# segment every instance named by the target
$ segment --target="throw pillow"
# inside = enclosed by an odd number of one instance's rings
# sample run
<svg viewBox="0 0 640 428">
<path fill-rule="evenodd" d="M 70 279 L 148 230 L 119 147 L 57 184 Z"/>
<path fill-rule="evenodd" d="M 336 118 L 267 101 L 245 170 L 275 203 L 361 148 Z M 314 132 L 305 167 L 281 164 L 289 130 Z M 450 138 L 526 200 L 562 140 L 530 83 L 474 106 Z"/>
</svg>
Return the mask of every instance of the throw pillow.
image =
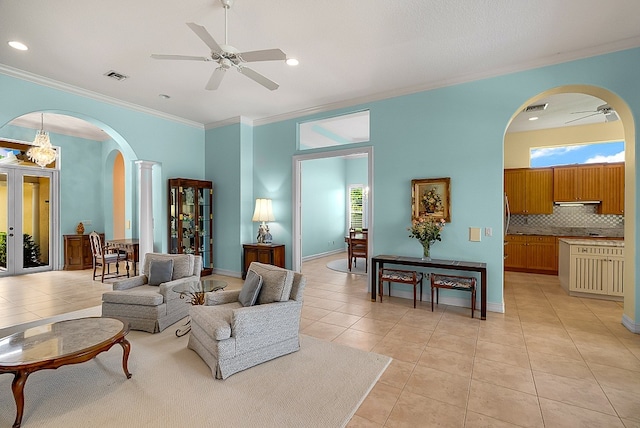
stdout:
<svg viewBox="0 0 640 428">
<path fill-rule="evenodd" d="M 172 280 L 173 268 L 173 259 L 168 259 L 166 260 L 152 260 L 149 265 L 148 284 L 157 286 L 163 283 L 168 282 Z"/>
<path fill-rule="evenodd" d="M 294 272 L 274 266 L 253 262 L 249 267 L 263 277 L 263 283 L 258 298 L 258 304 L 265 304 L 283 301 L 288 301 L 290 297 L 293 282 Z"/>
<path fill-rule="evenodd" d="M 263 282 L 263 278 L 252 270 L 248 270 L 245 281 L 239 295 L 238 300 L 244 307 L 252 306 L 255 305 L 257 298 L 262 286 Z"/>
</svg>

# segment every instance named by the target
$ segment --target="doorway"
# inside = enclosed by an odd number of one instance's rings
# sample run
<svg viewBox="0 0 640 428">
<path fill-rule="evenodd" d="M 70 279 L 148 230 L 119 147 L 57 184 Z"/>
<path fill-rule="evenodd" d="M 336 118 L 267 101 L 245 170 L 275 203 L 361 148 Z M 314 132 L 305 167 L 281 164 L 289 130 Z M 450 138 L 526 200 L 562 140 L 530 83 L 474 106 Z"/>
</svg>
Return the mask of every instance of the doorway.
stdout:
<svg viewBox="0 0 640 428">
<path fill-rule="evenodd" d="M 304 161 L 363 155 L 367 157 L 367 178 L 369 189 L 367 218 L 365 223 L 368 225 L 369 229 L 373 229 L 373 210 L 374 206 L 373 191 L 374 187 L 373 178 L 373 147 L 361 147 L 348 149 L 301 155 L 297 155 L 293 157 L 293 212 L 292 216 L 293 220 L 292 253 L 292 269 L 296 271 L 300 271 L 302 262 L 302 234 L 303 228 L 302 191 L 303 187 L 302 178 L 302 166 Z M 373 234 L 371 234 L 368 241 L 369 249 L 369 253 L 372 254 L 373 242 Z M 340 225 L 341 229 L 346 226 Z"/>
<path fill-rule="evenodd" d="M 48 270 L 52 270 L 57 258 L 56 227 L 58 171 L 51 169 L 41 169 L 4 166 L 0 168 L 0 277 Z"/>
</svg>

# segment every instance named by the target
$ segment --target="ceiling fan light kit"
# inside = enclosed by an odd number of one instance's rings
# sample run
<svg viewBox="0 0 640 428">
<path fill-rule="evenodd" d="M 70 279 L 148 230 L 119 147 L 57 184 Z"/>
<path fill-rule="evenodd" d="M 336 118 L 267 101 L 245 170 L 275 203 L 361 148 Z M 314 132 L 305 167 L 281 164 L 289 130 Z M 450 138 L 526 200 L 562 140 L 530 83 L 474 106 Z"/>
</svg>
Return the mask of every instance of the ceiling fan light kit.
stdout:
<svg viewBox="0 0 640 428">
<path fill-rule="evenodd" d="M 191 22 L 186 25 L 210 48 L 210 56 L 205 57 L 178 55 L 170 55 L 152 54 L 151 57 L 155 59 L 168 60 L 216 61 L 219 65 L 213 72 L 205 88 L 208 90 L 214 90 L 218 88 L 225 74 L 225 71 L 231 68 L 235 68 L 242 74 L 246 76 L 268 89 L 273 90 L 277 89 L 279 85 L 256 71 L 243 65 L 243 63 L 263 61 L 275 61 L 279 60 L 286 61 L 291 65 L 297 65 L 297 61 L 292 58 L 296 64 L 290 64 L 285 53 L 279 49 L 270 49 L 244 52 L 240 52 L 234 47 L 228 44 L 227 37 L 227 11 L 233 4 L 235 0 L 220 0 L 225 10 L 225 44 L 219 44 L 203 26 Z"/>
</svg>

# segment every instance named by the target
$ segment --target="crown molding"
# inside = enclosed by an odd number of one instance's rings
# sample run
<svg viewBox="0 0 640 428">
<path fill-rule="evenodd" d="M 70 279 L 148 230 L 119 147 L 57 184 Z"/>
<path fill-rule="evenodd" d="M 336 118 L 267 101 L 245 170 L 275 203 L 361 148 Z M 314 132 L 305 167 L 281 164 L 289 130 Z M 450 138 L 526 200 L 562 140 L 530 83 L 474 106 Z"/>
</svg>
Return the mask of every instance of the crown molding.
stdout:
<svg viewBox="0 0 640 428">
<path fill-rule="evenodd" d="M 238 116 L 230 118 L 224 120 L 210 123 L 205 125 L 205 130 L 208 130 L 226 126 L 240 123 L 246 125 L 253 126 L 254 124 L 253 120 L 243 116 Z"/>
<path fill-rule="evenodd" d="M 147 114 L 196 128 L 203 129 L 203 124 L 135 104 L 127 102 L 95 92 L 84 89 L 18 69 L 6 65 L 0 64 L 0 73 L 16 78 L 70 93 L 113 105 Z"/>
<path fill-rule="evenodd" d="M 607 44 L 555 55 L 516 65 L 493 70 L 491 72 L 471 73 L 462 75 L 446 80 L 388 91 L 317 106 L 253 120 L 254 126 L 258 126 L 339 109 L 349 108 L 354 106 L 417 93 L 486 79 L 535 69 L 606 54 L 640 47 L 640 37 L 634 37 Z"/>
</svg>

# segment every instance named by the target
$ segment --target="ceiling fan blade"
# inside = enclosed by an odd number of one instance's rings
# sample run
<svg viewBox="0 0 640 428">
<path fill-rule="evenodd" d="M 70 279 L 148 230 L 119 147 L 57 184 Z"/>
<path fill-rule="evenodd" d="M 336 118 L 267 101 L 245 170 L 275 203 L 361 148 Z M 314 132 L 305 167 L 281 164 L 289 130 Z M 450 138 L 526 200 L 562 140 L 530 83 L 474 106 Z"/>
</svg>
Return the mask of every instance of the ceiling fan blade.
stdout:
<svg viewBox="0 0 640 428">
<path fill-rule="evenodd" d="M 268 50 L 263 50 L 244 52 L 237 54 L 244 62 L 268 61 L 283 60 L 283 62 L 286 58 L 286 54 L 282 50 L 278 49 L 266 49 Z"/>
<path fill-rule="evenodd" d="M 211 58 L 207 57 L 196 56 L 176 55 L 168 55 L 156 54 L 152 54 L 151 57 L 155 59 L 166 60 L 183 60 L 206 61 L 211 61 Z"/>
<path fill-rule="evenodd" d="M 582 111 L 572 112 L 569 114 L 576 114 L 593 113 L 598 113 L 598 111 L 590 110 L 592 111 Z"/>
<path fill-rule="evenodd" d="M 225 75 L 225 71 L 226 71 L 223 67 L 219 67 L 214 70 L 214 71 L 210 78 L 210 79 L 205 87 L 206 90 L 217 90 L 222 80 Z"/>
<path fill-rule="evenodd" d="M 216 41 L 204 27 L 197 24 L 191 22 L 187 24 L 196 35 L 210 48 L 212 52 L 221 52 L 222 50 Z"/>
<path fill-rule="evenodd" d="M 568 124 L 577 121 L 600 114 L 601 113 L 597 112 L 595 113 L 575 119 L 565 122 L 565 124 Z"/>
<path fill-rule="evenodd" d="M 246 76 L 272 91 L 278 89 L 279 85 L 275 82 L 274 82 L 262 75 L 251 69 L 247 67 L 238 67 L 238 71 Z"/>
</svg>

